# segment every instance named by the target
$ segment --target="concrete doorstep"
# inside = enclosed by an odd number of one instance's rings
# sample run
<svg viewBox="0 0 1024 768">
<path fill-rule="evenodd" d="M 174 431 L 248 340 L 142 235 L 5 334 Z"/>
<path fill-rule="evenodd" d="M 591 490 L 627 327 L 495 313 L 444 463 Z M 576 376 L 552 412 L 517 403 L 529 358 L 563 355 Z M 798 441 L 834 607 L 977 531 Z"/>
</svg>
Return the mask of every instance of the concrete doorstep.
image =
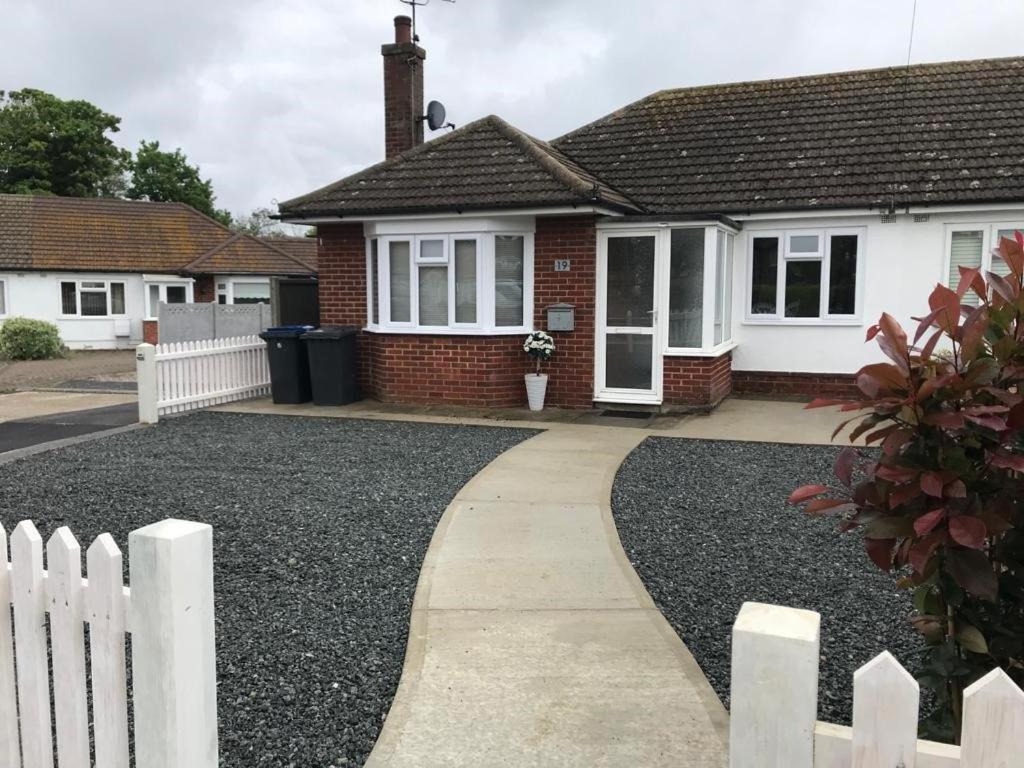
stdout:
<svg viewBox="0 0 1024 768">
<path fill-rule="evenodd" d="M 727 714 L 682 642 L 657 610 L 624 555 L 611 516 L 610 491 L 618 465 L 645 436 L 644 431 L 564 425 L 538 435 L 503 454 L 467 484 L 444 513 L 426 556 L 415 599 L 408 648 L 401 684 L 367 768 L 456 766 L 725 766 L 728 739 Z"/>
</svg>

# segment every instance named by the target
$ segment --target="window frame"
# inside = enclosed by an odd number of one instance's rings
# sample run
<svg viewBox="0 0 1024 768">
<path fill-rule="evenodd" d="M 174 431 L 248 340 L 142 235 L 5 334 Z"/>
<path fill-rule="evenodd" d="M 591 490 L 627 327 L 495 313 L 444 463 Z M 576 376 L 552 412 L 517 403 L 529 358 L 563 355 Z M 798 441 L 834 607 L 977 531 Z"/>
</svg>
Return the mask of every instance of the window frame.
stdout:
<svg viewBox="0 0 1024 768">
<path fill-rule="evenodd" d="M 65 279 L 59 277 L 57 282 L 58 286 L 58 299 L 59 309 L 58 318 L 63 319 L 104 320 L 112 318 L 123 318 L 129 316 L 128 308 L 127 281 L 98 278 L 92 279 Z M 104 293 L 106 298 L 106 315 L 88 315 L 82 314 L 82 298 L 83 286 L 87 284 L 102 283 L 104 288 L 89 287 L 84 290 L 89 293 Z M 75 284 L 76 312 L 72 314 L 64 313 L 62 290 L 65 283 Z M 120 313 L 112 313 L 112 292 L 111 285 L 120 284 L 124 293 L 125 312 Z"/>
<path fill-rule="evenodd" d="M 744 325 L 808 325 L 825 326 L 858 325 L 862 324 L 865 264 L 867 249 L 867 227 L 839 227 L 784 229 L 746 230 L 746 276 L 744 294 Z M 829 313 L 829 301 L 831 270 L 832 240 L 836 236 L 857 236 L 854 310 L 852 314 Z M 785 297 L 787 265 L 791 262 L 821 261 L 819 312 L 818 317 L 785 317 Z M 752 313 L 754 241 L 761 238 L 778 240 L 778 267 L 776 277 L 776 312 L 771 314 L 756 314 Z M 819 236 L 819 249 L 817 253 L 790 253 L 790 237 L 811 234 Z"/>
<path fill-rule="evenodd" d="M 945 224 L 942 282 L 943 286 L 950 287 L 950 274 L 952 258 L 952 237 L 955 232 L 982 232 L 982 240 L 981 269 L 983 273 L 992 271 L 993 257 L 993 251 L 997 246 L 998 233 L 1003 230 L 1015 230 L 1024 231 L 1024 221 L 1015 222 L 1002 221 L 998 222 L 977 222 L 955 223 Z"/>
<path fill-rule="evenodd" d="M 153 285 L 158 287 L 158 303 L 166 303 L 167 287 L 184 287 L 186 292 L 185 299 L 186 304 L 194 303 L 194 281 L 190 279 L 173 280 L 155 279 L 144 279 L 143 287 L 144 305 L 144 320 L 158 320 L 158 316 L 150 311 L 155 308 L 150 306 L 150 289 Z"/>
<path fill-rule="evenodd" d="M 272 284 L 270 278 L 258 275 L 246 276 L 239 276 L 214 277 L 214 303 L 223 306 L 235 306 L 234 287 L 236 283 L 256 283 L 269 285 L 271 289 L 268 305 L 272 302 L 273 298 Z M 194 303 L 194 297 L 189 299 L 188 303 Z M 224 297 L 224 303 L 220 302 L 220 297 Z"/>
<path fill-rule="evenodd" d="M 533 316 L 534 234 L 520 229 L 420 234 L 380 234 L 366 237 L 366 293 L 367 299 L 366 330 L 382 333 L 405 333 L 433 335 L 518 335 L 532 330 Z M 495 326 L 495 303 L 493 293 L 495 282 L 495 241 L 498 236 L 523 237 L 524 254 L 523 283 L 523 324 L 518 326 Z M 419 324 L 419 268 L 446 266 L 448 271 L 448 325 L 427 326 Z M 476 321 L 472 323 L 457 322 L 455 294 L 455 245 L 456 241 L 474 241 L 476 253 Z M 409 242 L 410 294 L 410 321 L 391 321 L 391 280 L 390 247 L 393 242 Z M 431 240 L 444 240 L 443 258 L 424 258 L 420 256 L 420 243 Z M 373 240 L 377 241 L 377 292 L 374 296 L 372 281 Z M 375 305 L 377 309 L 377 323 L 373 319 Z"/>
</svg>

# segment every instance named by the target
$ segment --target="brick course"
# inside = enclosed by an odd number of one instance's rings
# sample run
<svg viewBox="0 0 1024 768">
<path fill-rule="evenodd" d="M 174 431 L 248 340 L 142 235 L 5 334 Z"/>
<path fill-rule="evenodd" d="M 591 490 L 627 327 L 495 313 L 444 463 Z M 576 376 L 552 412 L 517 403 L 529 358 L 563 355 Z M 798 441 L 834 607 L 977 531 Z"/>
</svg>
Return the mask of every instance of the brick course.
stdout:
<svg viewBox="0 0 1024 768">
<path fill-rule="evenodd" d="M 718 357 L 690 357 L 668 356 L 664 357 L 664 400 L 666 404 L 704 407 L 713 408 L 733 391 L 733 383 L 731 365 L 731 353 L 726 353 Z"/>
<path fill-rule="evenodd" d="M 810 399 L 814 397 L 830 397 L 843 398 L 856 396 L 858 392 L 853 374 L 823 374 L 763 371 L 732 371 L 733 390 L 736 394 L 749 395 L 767 395 L 777 397 L 789 397 Z"/>
<path fill-rule="evenodd" d="M 156 320 L 143 320 L 143 342 L 149 344 L 155 345 L 159 343 L 159 322 Z"/>
</svg>

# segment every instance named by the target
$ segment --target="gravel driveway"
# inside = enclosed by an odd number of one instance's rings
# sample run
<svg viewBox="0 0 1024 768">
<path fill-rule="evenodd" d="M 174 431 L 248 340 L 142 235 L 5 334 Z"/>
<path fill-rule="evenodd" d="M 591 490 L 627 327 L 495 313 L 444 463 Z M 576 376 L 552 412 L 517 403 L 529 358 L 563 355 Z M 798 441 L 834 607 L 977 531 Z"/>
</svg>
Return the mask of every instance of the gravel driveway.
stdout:
<svg viewBox="0 0 1024 768">
<path fill-rule="evenodd" d="M 0 520 L 9 530 L 19 519 L 33 518 L 45 539 L 60 525 L 70 525 L 84 547 L 98 534 L 108 530 L 127 554 L 127 532 L 170 515 L 214 525 L 221 766 L 294 766 L 305 768 L 361 765 L 373 746 L 396 689 L 404 656 L 411 604 L 422 558 L 440 515 L 462 485 L 500 453 L 534 434 L 525 430 L 210 413 L 167 420 L 156 428 L 131 432 L 0 466 Z"/>
<path fill-rule="evenodd" d="M 822 615 L 822 656 L 818 719 L 849 724 L 852 707 L 852 674 L 858 667 L 887 648 L 914 674 L 920 643 L 908 620 L 911 607 L 909 594 L 894 587 L 892 578 L 878 570 L 865 556 L 859 534 L 839 534 L 832 520 L 812 519 L 784 503 L 790 492 L 801 484 L 830 481 L 837 448 L 755 443 L 649 438 L 629 456 L 618 473 L 613 489 L 613 513 L 625 550 L 656 603 L 692 652 L 721 699 L 728 705 L 731 627 L 743 601 L 768 602 L 819 611 Z"/>
</svg>

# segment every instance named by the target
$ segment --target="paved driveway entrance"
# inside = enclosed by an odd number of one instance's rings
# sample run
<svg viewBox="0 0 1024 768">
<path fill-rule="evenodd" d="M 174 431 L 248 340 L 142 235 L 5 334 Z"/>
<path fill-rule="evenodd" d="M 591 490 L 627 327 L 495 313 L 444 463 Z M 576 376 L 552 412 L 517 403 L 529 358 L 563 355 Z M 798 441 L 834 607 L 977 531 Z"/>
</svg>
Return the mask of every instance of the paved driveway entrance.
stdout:
<svg viewBox="0 0 1024 768">
<path fill-rule="evenodd" d="M 134 396 L 101 394 L 42 392 L 19 392 L 0 396 L 0 454 L 45 443 L 136 423 L 138 419 L 137 405 Z"/>
</svg>

